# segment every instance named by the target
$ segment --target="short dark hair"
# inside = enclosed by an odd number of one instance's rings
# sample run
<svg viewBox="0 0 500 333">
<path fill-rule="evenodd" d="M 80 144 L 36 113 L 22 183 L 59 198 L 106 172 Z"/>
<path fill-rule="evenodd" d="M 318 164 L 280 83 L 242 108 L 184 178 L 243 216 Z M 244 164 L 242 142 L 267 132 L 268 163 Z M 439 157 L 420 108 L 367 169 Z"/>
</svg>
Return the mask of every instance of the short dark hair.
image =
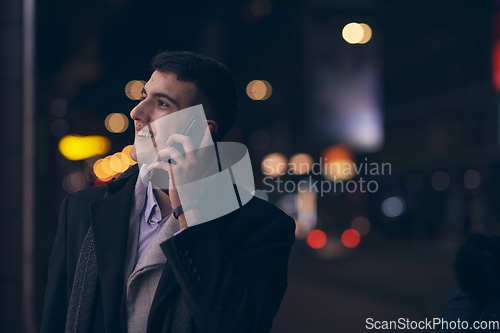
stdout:
<svg viewBox="0 0 500 333">
<path fill-rule="evenodd" d="M 191 105 L 202 104 L 206 115 L 206 119 L 216 121 L 218 125 L 218 140 L 222 140 L 229 131 L 236 121 L 239 110 L 239 105 L 238 94 L 235 80 L 227 66 L 217 61 L 202 55 L 186 51 L 165 51 L 157 54 L 151 61 L 151 71 L 170 72 L 177 74 L 177 79 L 184 82 L 190 82 L 194 83 L 197 89 L 197 93 Z"/>
</svg>

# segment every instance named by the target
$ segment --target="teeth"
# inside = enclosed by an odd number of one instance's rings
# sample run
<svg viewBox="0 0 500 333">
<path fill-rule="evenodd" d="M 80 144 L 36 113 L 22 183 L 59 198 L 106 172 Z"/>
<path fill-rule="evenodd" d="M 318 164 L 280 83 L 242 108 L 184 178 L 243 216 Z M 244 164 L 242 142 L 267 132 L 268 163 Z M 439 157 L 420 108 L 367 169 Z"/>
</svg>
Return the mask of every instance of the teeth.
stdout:
<svg viewBox="0 0 500 333">
<path fill-rule="evenodd" d="M 144 137 L 151 137 L 151 134 L 149 132 L 139 131 L 137 134 L 137 136 Z"/>
</svg>

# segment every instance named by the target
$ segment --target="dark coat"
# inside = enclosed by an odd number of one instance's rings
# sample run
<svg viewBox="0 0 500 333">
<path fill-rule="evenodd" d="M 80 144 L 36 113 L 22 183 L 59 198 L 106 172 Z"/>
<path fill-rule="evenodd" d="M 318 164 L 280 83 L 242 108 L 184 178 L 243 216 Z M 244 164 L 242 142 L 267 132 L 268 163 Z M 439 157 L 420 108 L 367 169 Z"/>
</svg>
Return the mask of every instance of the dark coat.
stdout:
<svg viewBox="0 0 500 333">
<path fill-rule="evenodd" d="M 469 331 L 488 332 L 499 332 L 499 329 L 484 329 L 472 330 L 475 321 L 500 321 L 500 237 L 496 236 L 487 236 L 476 234 L 471 237 L 462 247 L 459 252 L 455 264 L 455 268 L 457 280 L 449 296 L 447 307 L 442 315 L 443 320 L 450 321 L 455 321 L 459 320 L 468 322 Z M 442 333 L 447 332 L 454 332 L 458 330 L 451 329 L 437 330 Z"/>
<path fill-rule="evenodd" d="M 287 287 L 287 268 L 291 247 L 295 240 L 295 223 L 293 219 L 271 204 L 254 196 L 245 206 L 229 214 L 211 221 L 190 227 L 162 243 L 161 247 L 167 259 L 153 302 L 148 322 L 148 332 L 239 332 L 269 332 Z M 44 305 L 41 333 L 53 333 L 64 332 L 69 300 L 81 246 L 90 226 L 93 227 L 98 271 L 98 293 L 93 318 L 92 332 L 124 332 L 125 320 L 123 301 L 125 256 L 127 244 L 129 217 L 135 185 L 138 175 L 138 169 L 135 165 L 115 181 L 101 187 L 88 188 L 67 196 L 62 203 L 57 234 L 51 256 Z M 168 329 L 163 327 L 166 317 L 171 317 L 168 321 Z"/>
</svg>

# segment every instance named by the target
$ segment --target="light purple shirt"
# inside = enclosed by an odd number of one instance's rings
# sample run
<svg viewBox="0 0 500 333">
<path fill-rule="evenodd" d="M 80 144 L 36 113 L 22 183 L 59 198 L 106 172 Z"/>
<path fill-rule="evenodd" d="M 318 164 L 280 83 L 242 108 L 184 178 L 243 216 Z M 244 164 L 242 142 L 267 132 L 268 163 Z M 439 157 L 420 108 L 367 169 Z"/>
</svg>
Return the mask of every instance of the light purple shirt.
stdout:
<svg viewBox="0 0 500 333">
<path fill-rule="evenodd" d="M 140 216 L 141 216 L 139 235 L 137 250 L 135 261 L 135 267 L 144 256 L 160 230 L 172 213 L 162 219 L 161 216 L 161 211 L 154 195 L 151 183 L 149 181 L 146 194 L 146 200 L 144 209 Z M 183 228 L 174 234 L 174 236 L 184 230 Z"/>
</svg>

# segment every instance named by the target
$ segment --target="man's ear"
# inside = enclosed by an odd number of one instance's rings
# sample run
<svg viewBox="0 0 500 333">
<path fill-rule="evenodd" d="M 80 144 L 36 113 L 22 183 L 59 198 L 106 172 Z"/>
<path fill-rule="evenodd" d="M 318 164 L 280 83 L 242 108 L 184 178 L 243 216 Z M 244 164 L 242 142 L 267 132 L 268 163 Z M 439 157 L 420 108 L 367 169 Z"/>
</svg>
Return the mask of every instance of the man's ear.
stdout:
<svg viewBox="0 0 500 333">
<path fill-rule="evenodd" d="M 207 120 L 207 124 L 210 129 L 211 134 L 215 141 L 215 138 L 218 138 L 218 125 L 216 121 L 212 120 Z"/>
</svg>

